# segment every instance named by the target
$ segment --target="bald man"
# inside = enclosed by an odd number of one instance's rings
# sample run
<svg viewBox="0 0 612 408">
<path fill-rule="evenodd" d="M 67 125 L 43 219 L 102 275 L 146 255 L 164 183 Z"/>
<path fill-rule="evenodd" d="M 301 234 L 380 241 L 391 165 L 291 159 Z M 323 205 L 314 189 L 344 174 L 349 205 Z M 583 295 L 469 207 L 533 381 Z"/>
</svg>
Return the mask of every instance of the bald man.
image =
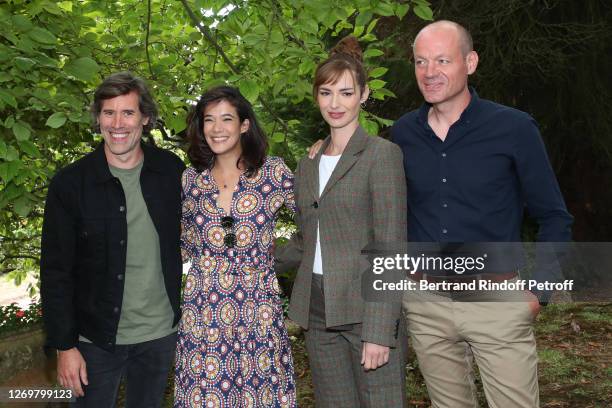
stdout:
<svg viewBox="0 0 612 408">
<path fill-rule="evenodd" d="M 417 34 L 413 47 L 416 80 L 425 102 L 420 108 L 401 117 L 391 129 L 392 139 L 403 149 L 408 195 L 408 237 L 415 242 L 520 242 L 524 207 L 539 225 L 538 241 L 562 242 L 571 240 L 572 217 L 567 210 L 535 121 L 526 113 L 479 98 L 475 90 L 468 87 L 468 76 L 474 73 L 478 64 L 478 54 L 473 50 L 472 39 L 468 31 L 454 22 L 440 21 L 426 26 Z M 472 376 L 472 354 L 478 366 L 489 406 L 501 408 L 539 407 L 536 346 L 532 324 L 540 309 L 541 293 L 524 292 L 524 301 L 502 302 L 483 302 L 482 295 L 466 292 L 434 291 L 406 291 L 403 304 L 411 337 L 433 406 L 437 408 L 478 407 Z M 470 277 L 452 272 L 446 276 L 432 276 L 419 270 L 412 279 L 431 283 L 468 281 Z M 518 279 L 518 267 L 508 266 L 508 270 L 481 274 L 470 279 L 486 279 L 495 282 L 512 281 Z M 498 300 L 503 300 L 505 293 L 498 293 Z"/>
</svg>

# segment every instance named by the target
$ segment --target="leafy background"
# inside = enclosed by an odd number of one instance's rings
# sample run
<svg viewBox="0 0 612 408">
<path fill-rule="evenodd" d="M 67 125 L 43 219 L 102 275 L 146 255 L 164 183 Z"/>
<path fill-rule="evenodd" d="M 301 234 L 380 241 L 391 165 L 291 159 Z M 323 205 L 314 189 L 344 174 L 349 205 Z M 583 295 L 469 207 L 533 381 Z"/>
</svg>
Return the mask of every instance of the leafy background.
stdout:
<svg viewBox="0 0 612 408">
<path fill-rule="evenodd" d="M 311 85 L 314 69 L 340 37 L 351 33 L 358 36 L 365 53 L 372 95 L 359 120 L 370 133 L 385 135 L 391 122 L 423 101 L 413 80 L 410 46 L 415 34 L 429 19 L 447 18 L 461 22 L 472 32 L 480 58 L 480 66 L 471 81 L 482 96 L 530 112 L 538 121 L 567 202 L 576 219 L 574 234 L 576 240 L 604 241 L 612 235 L 612 189 L 606 187 L 612 182 L 611 81 L 610 73 L 612 4 L 606 0 L 564 1 L 493 0 L 485 2 L 471 0 L 439 1 L 337 0 L 179 0 L 114 1 L 74 0 L 54 2 L 45 0 L 10 0 L 0 3 L 0 235 L 0 275 L 7 274 L 19 283 L 28 271 L 38 270 L 42 211 L 48 182 L 57 170 L 91 150 L 98 138 L 92 131 L 88 110 L 95 87 L 110 73 L 128 69 L 148 80 L 160 108 L 161 118 L 153 135 L 155 142 L 184 156 L 185 119 L 190 105 L 208 87 L 224 82 L 237 86 L 253 104 L 271 142 L 270 153 L 283 156 L 291 167 L 313 141 L 325 136 L 326 129 L 312 100 Z M 533 237 L 534 226 L 525 223 L 525 239 Z"/>
</svg>

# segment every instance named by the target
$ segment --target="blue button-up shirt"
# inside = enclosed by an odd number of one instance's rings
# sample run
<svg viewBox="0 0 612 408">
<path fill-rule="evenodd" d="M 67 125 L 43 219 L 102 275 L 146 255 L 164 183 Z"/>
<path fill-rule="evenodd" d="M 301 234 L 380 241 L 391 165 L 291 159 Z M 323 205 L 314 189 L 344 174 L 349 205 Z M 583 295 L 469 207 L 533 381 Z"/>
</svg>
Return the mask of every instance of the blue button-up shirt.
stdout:
<svg viewBox="0 0 612 408">
<path fill-rule="evenodd" d="M 411 241 L 424 242 L 519 242 L 524 208 L 539 224 L 538 241 L 563 242 L 571 239 L 572 217 L 567 210 L 535 121 L 526 113 L 478 97 L 472 88 L 470 103 L 458 120 L 450 128 L 444 141 L 440 140 L 428 124 L 428 112 L 432 105 L 426 103 L 418 110 L 405 114 L 391 128 L 392 139 L 403 149 L 408 195 L 408 236 Z"/>
</svg>

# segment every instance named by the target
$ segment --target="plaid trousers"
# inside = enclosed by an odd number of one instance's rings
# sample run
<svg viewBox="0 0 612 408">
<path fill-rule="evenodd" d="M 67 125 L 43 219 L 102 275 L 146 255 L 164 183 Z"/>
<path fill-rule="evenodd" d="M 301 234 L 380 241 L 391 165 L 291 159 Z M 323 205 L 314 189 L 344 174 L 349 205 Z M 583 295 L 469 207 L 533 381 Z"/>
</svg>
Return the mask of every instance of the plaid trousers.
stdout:
<svg viewBox="0 0 612 408">
<path fill-rule="evenodd" d="M 375 370 L 365 371 L 360 363 L 362 354 L 361 324 L 350 324 L 326 329 L 325 322 L 325 308 L 322 283 L 322 276 L 313 274 L 310 306 L 309 327 L 305 334 L 307 351 L 311 370 L 317 408 L 398 408 L 407 406 L 405 391 L 406 338 L 405 330 L 398 335 L 398 347 L 390 350 L 389 362 Z"/>
</svg>

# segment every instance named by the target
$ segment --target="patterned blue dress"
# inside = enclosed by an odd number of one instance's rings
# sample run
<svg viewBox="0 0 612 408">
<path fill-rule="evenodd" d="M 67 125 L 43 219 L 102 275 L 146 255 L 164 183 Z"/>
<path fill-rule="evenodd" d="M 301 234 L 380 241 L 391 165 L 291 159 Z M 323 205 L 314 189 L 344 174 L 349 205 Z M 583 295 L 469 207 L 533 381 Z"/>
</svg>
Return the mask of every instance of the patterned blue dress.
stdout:
<svg viewBox="0 0 612 408">
<path fill-rule="evenodd" d="M 221 218 L 227 215 L 216 203 L 219 190 L 209 170 L 199 172 L 192 168 L 185 169 L 182 179 L 183 202 L 182 219 L 182 248 L 184 261 L 191 260 L 183 294 L 182 317 L 179 325 L 176 361 L 175 392 L 175 407 L 224 407 L 228 408 L 249 407 L 297 407 L 293 364 L 289 340 L 284 322 L 279 286 L 273 267 L 273 258 L 270 252 L 278 209 L 284 205 L 294 211 L 293 174 L 279 157 L 268 157 L 260 170 L 251 179 L 242 175 L 233 193 L 231 215 L 234 219 L 233 231 L 237 238 L 233 248 L 226 248 L 224 238 L 228 231 L 221 226 Z"/>
</svg>

